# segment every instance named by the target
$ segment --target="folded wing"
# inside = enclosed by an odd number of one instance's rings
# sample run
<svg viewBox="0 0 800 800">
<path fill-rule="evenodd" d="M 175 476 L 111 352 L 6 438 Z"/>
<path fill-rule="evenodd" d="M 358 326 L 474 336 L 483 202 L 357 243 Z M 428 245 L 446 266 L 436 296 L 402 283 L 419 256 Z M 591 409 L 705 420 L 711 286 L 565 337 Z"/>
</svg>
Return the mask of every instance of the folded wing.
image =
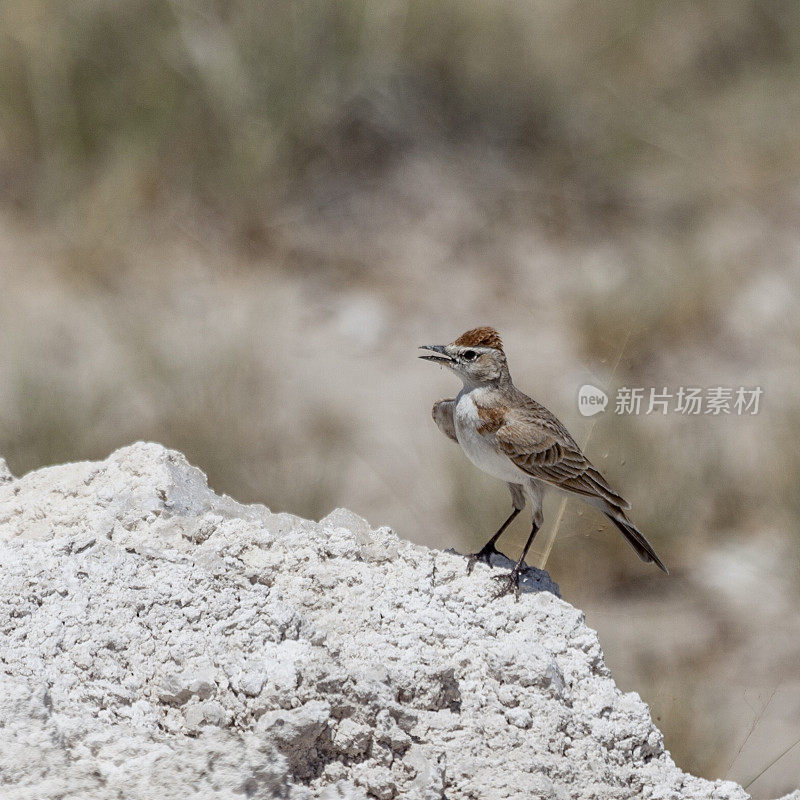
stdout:
<svg viewBox="0 0 800 800">
<path fill-rule="evenodd" d="M 563 425 L 546 408 L 523 395 L 505 415 L 503 423 L 495 432 L 497 444 L 516 466 L 532 477 L 558 488 L 579 495 L 600 508 L 610 521 L 617 527 L 641 560 L 654 563 L 665 572 L 668 572 L 650 544 L 624 513 L 631 506 L 624 498 L 613 490 L 602 475 L 589 461 Z"/>
<path fill-rule="evenodd" d="M 519 468 L 537 479 L 571 492 L 604 501 L 610 506 L 621 510 L 630 508 L 630 504 L 610 487 L 600 472 L 592 465 L 560 422 L 543 407 L 531 400 L 532 407 L 527 406 L 509 411 L 506 415 L 504 424 L 496 431 L 497 444 Z"/>
<path fill-rule="evenodd" d="M 455 399 L 447 399 L 436 402 L 432 409 L 432 417 L 441 431 L 449 438 L 456 442 L 458 441 L 455 432 L 454 417 Z"/>
</svg>

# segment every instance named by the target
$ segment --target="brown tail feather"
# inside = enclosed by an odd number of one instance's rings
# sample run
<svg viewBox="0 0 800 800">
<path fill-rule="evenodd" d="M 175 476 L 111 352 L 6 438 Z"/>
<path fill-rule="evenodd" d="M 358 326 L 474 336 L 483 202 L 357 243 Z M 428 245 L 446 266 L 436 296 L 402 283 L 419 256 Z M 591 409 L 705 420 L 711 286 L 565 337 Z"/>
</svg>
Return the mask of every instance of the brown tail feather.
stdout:
<svg viewBox="0 0 800 800">
<path fill-rule="evenodd" d="M 630 509 L 631 504 L 611 488 L 603 476 L 594 467 L 590 466 L 583 474 L 591 483 L 599 495 L 605 499 L 613 506 L 617 506 L 622 509 Z"/>
<path fill-rule="evenodd" d="M 634 525 L 626 519 L 618 519 L 606 512 L 605 515 L 619 530 L 636 553 L 641 560 L 648 563 L 653 562 L 665 573 L 670 574 L 667 568 L 662 562 L 648 541 Z"/>
</svg>

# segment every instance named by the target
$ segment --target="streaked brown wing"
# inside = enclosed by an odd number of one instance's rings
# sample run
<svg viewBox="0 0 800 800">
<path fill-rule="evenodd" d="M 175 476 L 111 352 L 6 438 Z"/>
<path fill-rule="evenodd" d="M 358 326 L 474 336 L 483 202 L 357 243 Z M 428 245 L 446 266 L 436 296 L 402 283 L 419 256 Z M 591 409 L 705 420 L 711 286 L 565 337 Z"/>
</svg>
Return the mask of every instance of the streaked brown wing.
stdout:
<svg viewBox="0 0 800 800">
<path fill-rule="evenodd" d="M 622 508 L 630 508 L 630 504 L 612 490 L 601 474 L 588 460 L 560 422 L 543 407 L 531 401 L 532 407 L 515 410 L 507 414 L 505 423 L 496 431 L 496 440 L 499 446 L 518 467 L 534 478 L 558 487 L 584 496 L 600 498 L 613 505 Z"/>
</svg>

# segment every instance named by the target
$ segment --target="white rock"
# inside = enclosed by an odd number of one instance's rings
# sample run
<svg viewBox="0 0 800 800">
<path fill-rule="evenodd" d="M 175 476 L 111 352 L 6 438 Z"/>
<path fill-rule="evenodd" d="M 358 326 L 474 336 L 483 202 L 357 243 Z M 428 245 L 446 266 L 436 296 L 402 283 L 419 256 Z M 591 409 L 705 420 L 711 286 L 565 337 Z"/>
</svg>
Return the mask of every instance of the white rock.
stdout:
<svg viewBox="0 0 800 800">
<path fill-rule="evenodd" d="M 116 452 L 103 462 L 61 465 L 11 480 L 0 462 L 0 662 L 0 769 L 4 796 L 44 800 L 66 797 L 170 800 L 192 796 L 221 800 L 240 798 L 406 798 L 416 800 L 531 797 L 564 800 L 646 797 L 673 800 L 745 800 L 747 794 L 735 784 L 687 776 L 674 765 L 640 697 L 619 692 L 609 674 L 595 633 L 586 627 L 581 613 L 547 592 L 495 600 L 491 569 L 480 569 L 468 578 L 462 557 L 415 546 L 341 508 L 316 523 L 216 496 L 181 454 L 141 442 Z"/>
<path fill-rule="evenodd" d="M 195 705 L 190 706 L 184 713 L 185 722 L 187 730 L 197 732 L 203 725 L 211 725 L 221 727 L 227 723 L 227 715 L 223 706 L 218 702 L 214 700 L 208 700 Z"/>
<path fill-rule="evenodd" d="M 8 483 L 14 480 L 14 477 L 7 465 L 5 458 L 0 458 L 0 484 Z"/>
<path fill-rule="evenodd" d="M 337 508 L 320 521 L 320 525 L 327 529 L 332 529 L 339 534 L 344 534 L 345 539 L 354 539 L 358 554 L 363 560 L 376 563 L 393 560 L 398 554 L 398 538 L 387 526 L 374 531 L 367 521 L 348 509 L 344 508 Z"/>
<path fill-rule="evenodd" d="M 333 744 L 339 751 L 351 757 L 359 756 L 367 750 L 372 737 L 372 731 L 369 726 L 357 723 L 350 718 L 345 718 L 337 725 L 333 738 Z"/>
</svg>

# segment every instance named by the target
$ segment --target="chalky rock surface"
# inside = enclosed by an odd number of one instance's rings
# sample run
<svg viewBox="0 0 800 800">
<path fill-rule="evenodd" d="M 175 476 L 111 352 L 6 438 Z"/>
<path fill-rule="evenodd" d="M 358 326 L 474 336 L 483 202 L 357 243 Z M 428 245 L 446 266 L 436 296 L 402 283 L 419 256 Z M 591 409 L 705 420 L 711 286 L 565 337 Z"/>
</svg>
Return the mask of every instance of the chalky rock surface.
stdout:
<svg viewBox="0 0 800 800">
<path fill-rule="evenodd" d="M 483 564 L 468 579 L 463 557 L 413 545 L 341 508 L 318 523 L 235 502 L 209 491 L 203 474 L 176 452 L 141 442 L 117 451 L 105 461 L 44 468 L 15 481 L 0 463 L 0 628 L 0 797 L 36 800 L 122 798 L 448 798 L 565 798 L 740 799 L 748 797 L 736 784 L 700 780 L 677 769 L 639 696 L 619 693 L 608 671 L 595 633 L 585 626 L 583 614 L 547 591 L 493 600 L 496 584 Z"/>
</svg>

